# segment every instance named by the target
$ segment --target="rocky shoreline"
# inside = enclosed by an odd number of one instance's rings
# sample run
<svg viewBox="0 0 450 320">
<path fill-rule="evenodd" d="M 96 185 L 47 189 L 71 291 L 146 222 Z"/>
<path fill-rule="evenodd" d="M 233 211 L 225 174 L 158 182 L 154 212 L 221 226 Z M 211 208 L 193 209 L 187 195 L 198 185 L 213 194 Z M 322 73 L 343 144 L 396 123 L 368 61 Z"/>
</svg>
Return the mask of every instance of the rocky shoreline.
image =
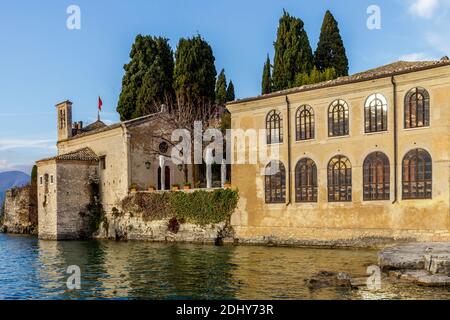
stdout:
<svg viewBox="0 0 450 320">
<path fill-rule="evenodd" d="M 3 215 L 0 222 L 0 232 L 4 233 L 37 235 L 38 231 L 37 225 L 38 223 L 36 205 L 36 200 L 34 188 L 29 185 L 23 187 L 10 189 L 6 191 L 3 209 Z"/>
<path fill-rule="evenodd" d="M 450 243 L 414 243 L 394 246 L 382 250 L 379 254 L 379 265 L 382 271 L 388 274 L 389 277 L 394 279 L 408 281 L 424 286 L 437 286 L 450 287 Z"/>
</svg>

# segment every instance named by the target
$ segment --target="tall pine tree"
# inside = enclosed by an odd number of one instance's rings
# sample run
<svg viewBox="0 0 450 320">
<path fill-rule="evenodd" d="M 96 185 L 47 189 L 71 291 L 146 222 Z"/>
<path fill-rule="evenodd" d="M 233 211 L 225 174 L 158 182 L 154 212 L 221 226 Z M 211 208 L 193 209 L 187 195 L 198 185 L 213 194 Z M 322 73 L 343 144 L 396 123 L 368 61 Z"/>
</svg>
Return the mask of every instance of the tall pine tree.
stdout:
<svg viewBox="0 0 450 320">
<path fill-rule="evenodd" d="M 268 54 L 267 57 L 266 61 L 264 65 L 263 71 L 262 82 L 262 94 L 267 94 L 271 92 L 272 90 L 272 85 L 271 68 L 271 64 L 270 59 Z"/>
<path fill-rule="evenodd" d="M 340 33 L 337 22 L 329 10 L 327 11 L 324 17 L 317 49 L 315 53 L 314 60 L 315 65 L 320 71 L 324 71 L 329 68 L 334 68 L 337 76 L 348 76 L 348 59 L 346 55 L 346 51 Z"/>
<path fill-rule="evenodd" d="M 224 105 L 227 101 L 227 83 L 224 69 L 222 69 L 217 79 L 215 92 L 216 104 L 220 105 Z"/>
<path fill-rule="evenodd" d="M 215 60 L 212 49 L 208 43 L 199 35 L 187 39 L 183 38 L 179 40 L 175 56 L 174 81 L 174 87 L 178 103 L 187 106 L 204 106 L 208 104 L 213 104 L 215 100 L 215 91 L 216 77 L 217 73 L 214 64 Z"/>
<path fill-rule="evenodd" d="M 281 90 L 294 87 L 297 74 L 302 73 L 308 73 L 312 70 L 313 64 L 313 56 L 312 51 L 306 31 L 304 29 L 304 24 L 302 20 L 291 16 L 285 11 L 283 15 L 280 19 L 277 34 L 277 39 L 274 44 L 275 50 L 273 73 L 273 90 Z"/>
<path fill-rule="evenodd" d="M 122 90 L 119 99 L 117 110 L 120 115 L 122 121 L 131 119 L 157 111 L 159 105 L 169 97 L 173 97 L 174 93 L 172 84 L 173 80 L 173 71 L 174 67 L 173 54 L 166 38 L 137 35 L 130 53 L 130 62 L 124 66 L 125 73 L 122 82 Z"/>
<path fill-rule="evenodd" d="M 235 91 L 233 82 L 230 79 L 230 81 L 227 88 L 227 97 L 226 101 L 228 102 L 236 100 L 235 99 Z"/>
</svg>

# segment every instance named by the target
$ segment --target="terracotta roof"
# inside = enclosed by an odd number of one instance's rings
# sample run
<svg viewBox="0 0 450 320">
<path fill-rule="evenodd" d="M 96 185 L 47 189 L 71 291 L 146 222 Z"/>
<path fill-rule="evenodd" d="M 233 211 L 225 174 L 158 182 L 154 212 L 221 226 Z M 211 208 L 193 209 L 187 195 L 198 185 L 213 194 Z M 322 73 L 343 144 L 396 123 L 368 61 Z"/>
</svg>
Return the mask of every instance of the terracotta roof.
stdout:
<svg viewBox="0 0 450 320">
<path fill-rule="evenodd" d="M 41 160 L 37 161 L 39 162 L 53 160 L 66 160 L 87 161 L 97 161 L 99 160 L 98 156 L 89 148 L 87 147 L 82 149 L 81 149 L 68 153 L 59 155 L 54 157 Z"/>
<path fill-rule="evenodd" d="M 83 132 L 91 131 L 94 130 L 106 127 L 107 125 L 103 122 L 100 120 L 98 120 L 94 122 L 83 128 L 82 129 Z"/>
<path fill-rule="evenodd" d="M 275 97 L 287 94 L 307 91 L 353 83 L 381 78 L 407 73 L 429 69 L 442 66 L 450 65 L 450 62 L 446 56 L 443 59 L 435 61 L 421 61 L 415 62 L 399 61 L 390 64 L 351 75 L 350 76 L 340 77 L 334 80 L 322 82 L 316 84 L 306 85 L 302 86 L 275 92 L 268 94 L 238 100 L 228 103 L 228 105 L 237 104 L 243 102 L 258 100 L 273 97 Z"/>
<path fill-rule="evenodd" d="M 76 134 L 69 138 L 64 140 L 58 141 L 59 142 L 76 139 L 81 137 L 88 136 L 107 131 L 117 128 L 121 127 L 123 125 L 128 127 L 137 124 L 153 119 L 153 118 L 160 113 L 152 113 L 154 114 L 147 115 L 137 118 L 116 123 L 110 125 L 106 125 L 101 121 L 99 121 L 105 125 L 103 126 L 95 122 L 93 124 L 89 125 L 83 129 L 81 133 Z M 91 128 L 87 131 L 86 128 Z M 90 126 L 96 124 L 92 127 Z"/>
</svg>

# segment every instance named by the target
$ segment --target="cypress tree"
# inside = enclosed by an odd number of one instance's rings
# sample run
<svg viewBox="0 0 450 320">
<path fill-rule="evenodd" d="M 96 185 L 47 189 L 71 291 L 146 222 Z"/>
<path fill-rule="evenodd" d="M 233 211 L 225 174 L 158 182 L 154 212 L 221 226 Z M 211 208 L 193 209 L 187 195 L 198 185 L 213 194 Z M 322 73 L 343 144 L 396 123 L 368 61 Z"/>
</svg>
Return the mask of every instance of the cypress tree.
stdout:
<svg viewBox="0 0 450 320">
<path fill-rule="evenodd" d="M 313 56 L 312 51 L 306 31 L 304 29 L 304 24 L 302 20 L 291 16 L 285 11 L 280 19 L 277 34 L 277 39 L 274 44 L 275 50 L 273 73 L 273 90 L 281 90 L 294 87 L 297 74 L 302 73 L 308 73 L 312 70 L 313 62 Z"/>
<path fill-rule="evenodd" d="M 227 97 L 226 102 L 233 101 L 235 100 L 235 94 L 234 85 L 232 81 L 230 79 L 230 81 L 227 88 Z"/>
<path fill-rule="evenodd" d="M 305 73 L 300 73 L 296 75 L 295 86 L 298 87 L 305 85 L 310 84 L 310 81 L 309 74 Z"/>
<path fill-rule="evenodd" d="M 272 90 L 272 86 L 271 69 L 271 65 L 269 55 L 267 55 L 267 57 L 266 61 L 264 65 L 262 79 L 262 94 L 267 94 L 271 92 Z"/>
<path fill-rule="evenodd" d="M 327 81 L 332 80 L 336 78 L 336 70 L 333 68 L 327 68 L 324 72 L 324 77 L 323 81 Z"/>
<path fill-rule="evenodd" d="M 38 180 L 37 173 L 37 167 L 35 164 L 32 168 L 31 175 L 31 184 L 33 187 L 37 186 L 37 178 Z"/>
<path fill-rule="evenodd" d="M 202 106 L 214 103 L 215 99 L 215 91 L 216 77 L 217 73 L 214 64 L 215 60 L 212 49 L 208 43 L 199 35 L 186 39 L 184 38 L 180 39 L 177 48 L 175 55 L 174 82 L 175 93 L 179 104 L 183 105 Z"/>
<path fill-rule="evenodd" d="M 309 79 L 309 81 L 312 85 L 313 84 L 321 82 L 322 76 L 321 72 L 315 67 L 314 67 L 310 74 Z"/>
<path fill-rule="evenodd" d="M 173 52 L 169 44 L 167 39 L 161 38 L 154 38 L 149 43 L 150 48 L 148 49 L 154 51 L 154 56 L 150 62 L 143 78 L 142 85 L 138 93 L 136 109 L 133 115 L 134 118 L 157 112 L 160 110 L 160 105 L 168 100 L 172 100 L 174 96 L 173 83 L 173 73 L 174 67 Z"/>
<path fill-rule="evenodd" d="M 173 96 L 173 89 L 172 85 L 174 64 L 173 59 L 173 53 L 168 43 L 168 39 L 164 38 L 138 35 L 135 40 L 130 53 L 130 62 L 124 66 L 125 73 L 122 82 L 122 89 L 117 107 L 117 111 L 120 115 L 122 121 L 131 119 L 157 111 L 157 106 L 169 97 Z"/>
<path fill-rule="evenodd" d="M 337 22 L 334 18 L 330 11 L 327 11 L 324 17 L 317 49 L 316 50 L 314 58 L 314 62 L 316 66 L 320 71 L 324 71 L 328 68 L 334 68 L 336 73 L 336 77 L 348 75 L 348 59 L 346 55 L 346 51 L 340 33 Z"/>
<path fill-rule="evenodd" d="M 224 105 L 227 101 L 227 83 L 224 69 L 222 69 L 217 79 L 215 91 L 216 104 L 220 105 Z"/>
</svg>

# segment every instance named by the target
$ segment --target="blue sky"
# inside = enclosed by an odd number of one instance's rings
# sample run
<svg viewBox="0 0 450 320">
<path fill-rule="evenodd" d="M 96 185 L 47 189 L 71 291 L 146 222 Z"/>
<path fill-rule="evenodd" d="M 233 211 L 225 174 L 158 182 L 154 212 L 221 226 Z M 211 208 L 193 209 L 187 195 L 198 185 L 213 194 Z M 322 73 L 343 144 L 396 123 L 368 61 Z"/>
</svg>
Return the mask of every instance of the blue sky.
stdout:
<svg viewBox="0 0 450 320">
<path fill-rule="evenodd" d="M 168 37 L 174 50 L 180 37 L 188 37 L 199 33 L 212 45 L 216 59 L 216 69 L 225 68 L 227 77 L 233 80 L 238 98 L 257 95 L 260 91 L 262 68 L 267 52 L 272 58 L 278 20 L 284 8 L 292 15 L 302 18 L 314 51 L 318 40 L 323 15 L 328 8 L 338 20 L 350 62 L 350 72 L 354 73 L 401 59 L 413 60 L 436 59 L 450 54 L 450 21 L 449 16 L 450 0 L 225 0 L 137 0 L 127 1 L 111 0 L 31 1 L 17 0 L 0 3 L 0 171 L 17 170 L 29 171 L 35 160 L 55 154 L 56 126 L 54 105 L 68 98 L 74 102 L 74 121 L 83 120 L 86 124 L 95 120 L 98 94 L 103 98 L 104 106 L 103 119 L 108 122 L 119 121 L 115 110 L 120 92 L 124 64 L 128 62 L 131 44 L 138 33 Z M 81 8 L 81 30 L 70 30 L 66 28 L 67 8 L 73 4 Z M 381 30 L 369 30 L 365 24 L 369 16 L 366 11 L 371 4 L 381 8 Z"/>
</svg>

